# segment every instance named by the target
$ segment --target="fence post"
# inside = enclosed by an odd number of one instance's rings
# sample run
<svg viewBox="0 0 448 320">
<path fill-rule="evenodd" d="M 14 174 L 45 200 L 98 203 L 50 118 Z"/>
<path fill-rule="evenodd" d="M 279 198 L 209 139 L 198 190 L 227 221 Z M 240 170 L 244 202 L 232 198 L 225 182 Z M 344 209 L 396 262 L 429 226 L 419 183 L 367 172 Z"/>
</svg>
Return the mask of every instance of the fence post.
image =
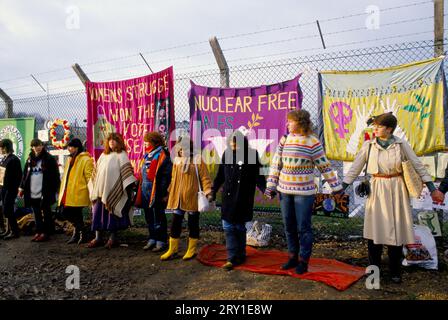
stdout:
<svg viewBox="0 0 448 320">
<path fill-rule="evenodd" d="M 444 0 L 434 0 L 434 52 L 435 58 L 444 54 Z"/>
<path fill-rule="evenodd" d="M 5 103 L 5 118 L 12 118 L 13 116 L 13 101 L 0 87 L 0 97 Z"/>
<path fill-rule="evenodd" d="M 147 61 L 143 55 L 144 54 L 140 53 L 139 54 L 149 69 L 152 75 L 152 73 L 154 73 L 150 66 L 149 65 Z"/>
<path fill-rule="evenodd" d="M 89 79 L 82 69 L 79 65 L 80 64 L 75 63 L 72 67 L 76 74 L 83 84 L 85 86 L 87 81 L 91 81 Z"/>
<path fill-rule="evenodd" d="M 209 41 L 211 47 L 217 63 L 220 70 L 220 83 L 221 87 L 226 88 L 230 87 L 229 86 L 229 76 L 230 78 L 229 68 L 227 64 L 226 60 L 219 43 L 216 37 L 211 37 Z"/>
</svg>

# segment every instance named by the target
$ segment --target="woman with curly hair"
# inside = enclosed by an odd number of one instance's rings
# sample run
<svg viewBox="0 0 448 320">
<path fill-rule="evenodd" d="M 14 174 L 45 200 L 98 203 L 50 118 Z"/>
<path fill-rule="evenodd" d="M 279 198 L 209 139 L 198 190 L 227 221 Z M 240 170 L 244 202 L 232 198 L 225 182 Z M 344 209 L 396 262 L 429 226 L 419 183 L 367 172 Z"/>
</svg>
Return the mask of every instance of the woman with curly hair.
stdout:
<svg viewBox="0 0 448 320">
<path fill-rule="evenodd" d="M 287 116 L 288 135 L 282 137 L 272 161 L 267 181 L 266 196 L 273 198 L 278 190 L 285 231 L 289 255 L 289 260 L 281 267 L 283 270 L 295 268 L 297 274 L 302 274 L 308 272 L 308 265 L 312 250 L 313 238 L 311 223 L 312 209 L 315 197 L 316 189 L 314 178 L 315 167 L 320 171 L 334 192 L 342 192 L 342 186 L 336 176 L 318 138 L 313 135 L 309 111 L 303 110 L 291 110 Z"/>
<path fill-rule="evenodd" d="M 100 231 L 110 231 L 110 236 L 105 246 L 110 249 L 119 245 L 117 238 L 117 232 L 130 227 L 130 211 L 132 203 L 132 190 L 135 185 L 136 179 L 133 173 L 133 169 L 126 152 L 125 144 L 122 135 L 118 133 L 110 133 L 105 140 L 104 145 L 105 149 L 97 161 L 96 166 L 89 183 L 90 187 L 90 199 L 93 203 L 92 218 L 92 231 L 95 231 L 95 238 L 88 245 L 89 248 L 94 248 L 102 245 Z"/>
<path fill-rule="evenodd" d="M 151 250 L 155 252 L 163 251 L 167 246 L 168 239 L 167 230 L 167 220 L 165 210 L 168 200 L 168 189 L 171 179 L 172 164 L 169 152 L 166 147 L 164 137 L 158 132 L 147 132 L 144 137 L 145 154 L 140 162 L 137 177 L 139 182 L 135 206 L 143 209 L 149 232 L 149 238 L 147 244 L 142 248 L 145 250 Z"/>
</svg>

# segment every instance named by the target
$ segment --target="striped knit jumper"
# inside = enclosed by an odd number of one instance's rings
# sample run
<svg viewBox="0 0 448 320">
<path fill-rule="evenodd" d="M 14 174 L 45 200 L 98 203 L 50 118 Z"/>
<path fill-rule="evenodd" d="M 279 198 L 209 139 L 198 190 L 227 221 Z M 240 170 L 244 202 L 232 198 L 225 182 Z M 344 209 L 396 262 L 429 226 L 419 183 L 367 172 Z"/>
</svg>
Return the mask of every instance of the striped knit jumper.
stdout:
<svg viewBox="0 0 448 320">
<path fill-rule="evenodd" d="M 316 166 L 334 191 L 342 190 L 342 186 L 333 171 L 330 163 L 327 159 L 320 141 L 315 137 L 311 135 L 307 136 L 296 134 L 289 134 L 286 138 L 282 137 L 272 161 L 267 182 L 267 192 L 272 191 L 277 191 L 281 193 L 292 195 L 312 195 L 316 193 L 316 186 L 314 180 L 314 170 Z"/>
</svg>

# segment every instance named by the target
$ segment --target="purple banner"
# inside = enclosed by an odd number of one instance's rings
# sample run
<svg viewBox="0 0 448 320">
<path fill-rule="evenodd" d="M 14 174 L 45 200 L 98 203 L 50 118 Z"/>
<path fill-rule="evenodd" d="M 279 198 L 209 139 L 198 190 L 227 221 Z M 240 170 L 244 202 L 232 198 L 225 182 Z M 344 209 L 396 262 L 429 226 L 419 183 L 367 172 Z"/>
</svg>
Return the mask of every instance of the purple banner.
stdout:
<svg viewBox="0 0 448 320">
<path fill-rule="evenodd" d="M 173 68 L 170 67 L 162 71 L 149 75 L 127 80 L 107 82 L 86 82 L 87 102 L 87 149 L 97 160 L 104 149 L 103 142 L 110 132 L 120 132 L 124 138 L 129 158 L 135 170 L 138 170 L 138 162 L 144 154 L 144 143 L 143 138 L 146 132 L 157 131 L 164 136 L 171 148 L 172 144 L 169 139 L 171 131 L 175 129 L 173 81 Z"/>
<path fill-rule="evenodd" d="M 280 137 L 286 133 L 287 113 L 293 109 L 300 109 L 302 105 L 302 93 L 299 83 L 300 74 L 294 79 L 275 84 L 256 87 L 238 88 L 214 88 L 197 85 L 191 81 L 191 88 L 189 92 L 189 98 L 191 125 L 190 132 L 198 134 L 197 124 L 200 123 L 202 147 L 215 149 L 220 158 L 225 148 L 225 140 L 230 132 L 237 129 L 246 134 L 252 147 L 258 150 L 260 157 L 265 156 L 270 157 L 270 153 L 274 151 Z"/>
</svg>

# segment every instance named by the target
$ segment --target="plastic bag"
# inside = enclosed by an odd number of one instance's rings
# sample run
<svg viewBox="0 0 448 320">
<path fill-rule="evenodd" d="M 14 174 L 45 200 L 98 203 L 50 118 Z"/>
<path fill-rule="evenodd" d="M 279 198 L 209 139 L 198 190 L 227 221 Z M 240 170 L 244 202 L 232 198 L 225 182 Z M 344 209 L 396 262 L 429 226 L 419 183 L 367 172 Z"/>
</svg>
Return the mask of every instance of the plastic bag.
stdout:
<svg viewBox="0 0 448 320">
<path fill-rule="evenodd" d="M 257 221 L 253 221 L 255 222 L 250 222 L 246 223 L 246 230 L 247 228 L 246 239 L 247 245 L 258 247 L 264 247 L 269 245 L 269 243 L 272 231 L 272 226 L 268 224 L 263 224 Z"/>
<path fill-rule="evenodd" d="M 403 251 L 405 258 L 402 264 L 405 266 L 416 265 L 423 268 L 427 269 L 438 270 L 438 263 L 437 250 L 435 240 L 430 230 L 427 226 L 418 225 L 414 225 L 414 231 L 415 243 L 406 245 L 403 247 Z"/>
<path fill-rule="evenodd" d="M 204 212 L 208 212 L 215 211 L 216 209 L 216 204 L 213 200 L 213 202 L 209 202 L 204 192 L 203 191 L 199 191 L 198 194 L 198 212 L 202 213 Z"/>
</svg>

